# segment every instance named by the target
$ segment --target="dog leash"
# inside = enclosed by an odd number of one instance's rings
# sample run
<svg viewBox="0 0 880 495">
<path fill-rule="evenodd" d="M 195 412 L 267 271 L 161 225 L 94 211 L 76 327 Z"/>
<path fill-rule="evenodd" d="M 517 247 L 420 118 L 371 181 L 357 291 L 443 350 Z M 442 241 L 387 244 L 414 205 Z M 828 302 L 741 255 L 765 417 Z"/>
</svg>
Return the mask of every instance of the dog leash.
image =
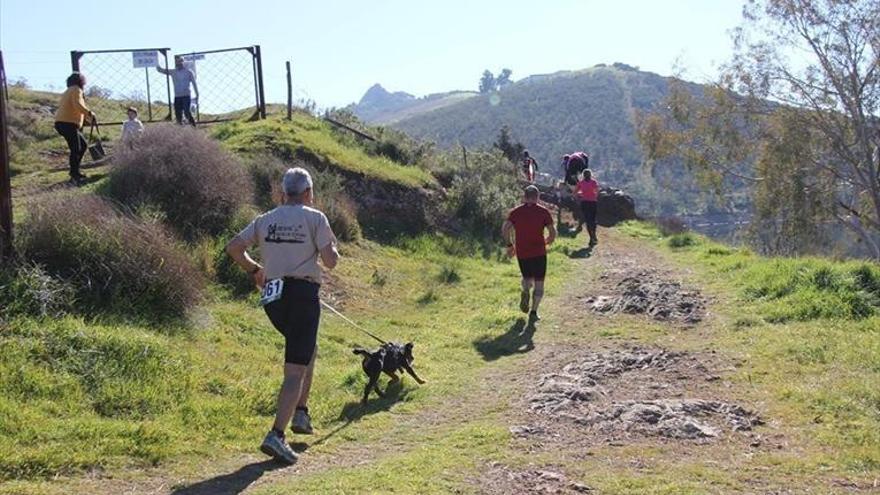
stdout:
<svg viewBox="0 0 880 495">
<path fill-rule="evenodd" d="M 322 300 L 321 299 L 321 304 L 350 325 L 366 334 L 376 340 L 382 344 L 386 344 L 387 342 L 376 336 L 354 322 L 348 318 L 329 304 Z"/>
</svg>

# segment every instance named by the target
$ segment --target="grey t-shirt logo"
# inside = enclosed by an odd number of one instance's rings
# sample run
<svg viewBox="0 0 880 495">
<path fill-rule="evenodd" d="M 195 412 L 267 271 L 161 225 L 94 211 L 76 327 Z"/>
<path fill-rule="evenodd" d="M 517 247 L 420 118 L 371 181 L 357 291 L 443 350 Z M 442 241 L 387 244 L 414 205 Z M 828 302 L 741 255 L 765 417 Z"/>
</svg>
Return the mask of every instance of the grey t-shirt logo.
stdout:
<svg viewBox="0 0 880 495">
<path fill-rule="evenodd" d="M 302 231 L 303 225 L 301 224 L 294 226 L 279 225 L 276 223 L 271 223 L 267 229 L 267 234 L 264 240 L 268 243 L 286 243 L 301 244 L 305 242 L 307 236 Z"/>
</svg>

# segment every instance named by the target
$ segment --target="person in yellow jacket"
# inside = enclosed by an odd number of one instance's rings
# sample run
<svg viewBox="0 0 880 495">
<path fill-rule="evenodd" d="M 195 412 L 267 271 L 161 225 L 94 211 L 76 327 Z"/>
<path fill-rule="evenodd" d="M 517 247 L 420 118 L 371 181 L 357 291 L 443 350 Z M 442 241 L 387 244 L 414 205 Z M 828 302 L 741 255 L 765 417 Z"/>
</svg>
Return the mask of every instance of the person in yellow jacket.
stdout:
<svg viewBox="0 0 880 495">
<path fill-rule="evenodd" d="M 87 142 L 82 132 L 83 122 L 95 122 L 95 114 L 86 106 L 83 91 L 87 80 L 80 72 L 74 72 L 66 80 L 67 88 L 61 97 L 59 107 L 55 115 L 55 129 L 66 141 L 70 151 L 69 162 L 71 182 L 78 184 L 85 180 L 86 176 L 80 173 L 80 164 L 87 149 Z"/>
</svg>

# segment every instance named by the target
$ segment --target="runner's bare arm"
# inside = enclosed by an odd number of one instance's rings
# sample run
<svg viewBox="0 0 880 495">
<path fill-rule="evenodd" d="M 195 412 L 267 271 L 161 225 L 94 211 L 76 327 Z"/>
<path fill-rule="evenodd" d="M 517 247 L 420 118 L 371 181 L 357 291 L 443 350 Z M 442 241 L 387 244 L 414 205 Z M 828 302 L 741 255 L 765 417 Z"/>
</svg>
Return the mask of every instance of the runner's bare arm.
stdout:
<svg viewBox="0 0 880 495">
<path fill-rule="evenodd" d="M 248 244 L 243 240 L 237 237 L 229 242 L 226 247 L 226 252 L 233 260 L 239 266 L 248 273 L 253 275 L 257 286 L 262 287 L 265 281 L 262 267 L 250 257 L 246 250 Z"/>
<path fill-rule="evenodd" d="M 508 256 L 514 256 L 514 251 L 513 242 L 511 239 L 511 232 L 513 231 L 514 227 L 510 220 L 506 220 L 502 226 L 502 238 L 507 245 Z"/>
<path fill-rule="evenodd" d="M 557 237 L 557 231 L 554 223 L 552 222 L 546 226 L 549 231 L 549 235 L 545 240 L 546 245 L 550 245 L 554 242 L 556 237 Z"/>
<path fill-rule="evenodd" d="M 324 248 L 320 249 L 320 254 L 323 264 L 326 268 L 331 269 L 335 268 L 340 257 L 336 245 L 335 240 L 326 245 Z"/>
<path fill-rule="evenodd" d="M 508 244 L 512 242 L 510 235 L 513 229 L 513 223 L 509 220 L 505 220 L 502 226 L 502 239 Z"/>
</svg>

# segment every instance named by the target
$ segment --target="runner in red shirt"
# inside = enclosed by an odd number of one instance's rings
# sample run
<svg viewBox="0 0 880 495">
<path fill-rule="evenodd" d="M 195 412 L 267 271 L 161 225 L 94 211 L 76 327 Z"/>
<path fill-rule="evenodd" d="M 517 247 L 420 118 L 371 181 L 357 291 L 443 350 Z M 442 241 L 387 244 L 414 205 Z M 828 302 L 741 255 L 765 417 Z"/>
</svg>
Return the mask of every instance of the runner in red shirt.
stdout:
<svg viewBox="0 0 880 495">
<path fill-rule="evenodd" d="M 550 211 L 538 203 L 539 191 L 535 185 L 526 186 L 523 204 L 511 210 L 502 228 L 502 236 L 508 243 L 508 254 L 516 255 L 522 276 L 522 290 L 520 302 L 520 308 L 524 313 L 528 312 L 530 324 L 538 320 L 537 310 L 542 297 L 547 264 L 546 247 L 554 242 L 557 234 Z M 510 242 L 511 229 L 515 232 L 515 243 Z M 531 297 L 531 311 L 529 304 L 530 292 L 534 288 Z M 545 239 L 544 232 L 546 228 L 549 234 Z"/>
</svg>

